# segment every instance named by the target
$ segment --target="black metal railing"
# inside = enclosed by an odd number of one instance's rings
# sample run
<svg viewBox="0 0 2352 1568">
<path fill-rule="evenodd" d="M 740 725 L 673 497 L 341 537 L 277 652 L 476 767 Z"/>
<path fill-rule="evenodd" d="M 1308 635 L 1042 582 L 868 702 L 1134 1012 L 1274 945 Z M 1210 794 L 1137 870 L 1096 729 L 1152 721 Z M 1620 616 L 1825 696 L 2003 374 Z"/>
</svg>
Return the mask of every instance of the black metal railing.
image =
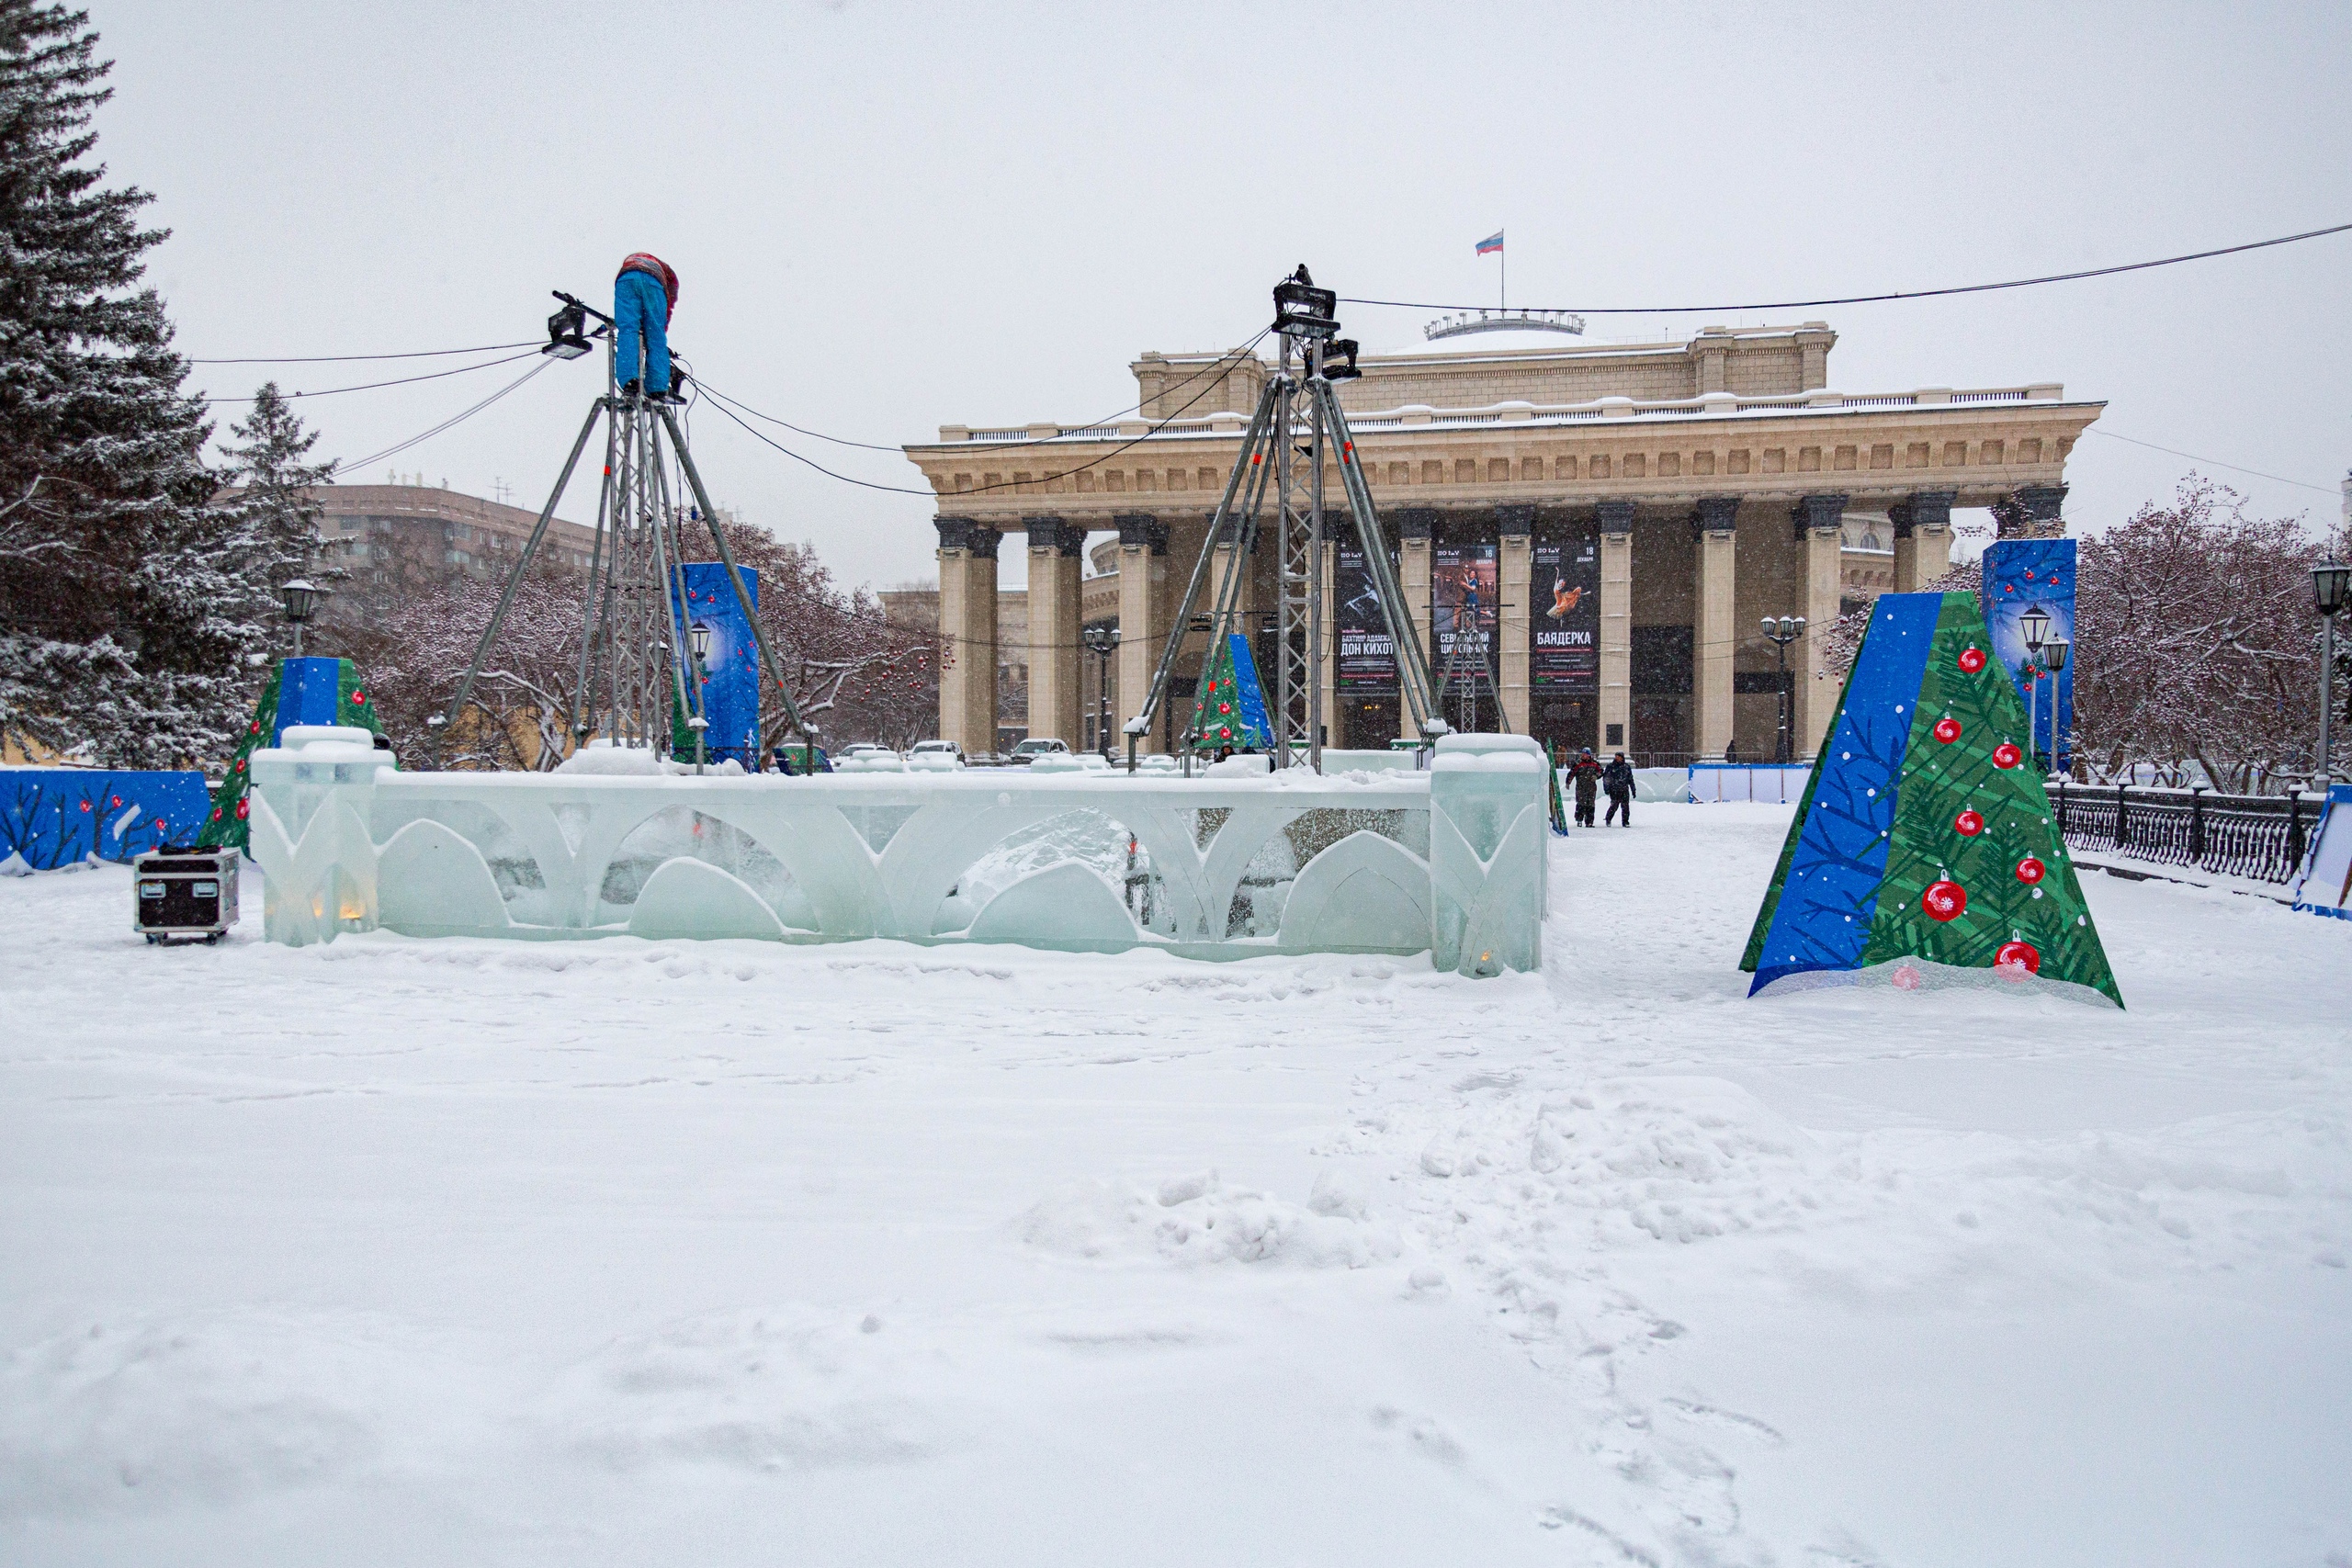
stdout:
<svg viewBox="0 0 2352 1568">
<path fill-rule="evenodd" d="M 2256 796 L 2219 795 L 2202 787 L 2184 789 L 2056 783 L 2046 787 L 2064 838 L 2071 849 L 2092 852 L 2105 850 L 2159 863 L 2175 864 L 2278 884 L 2290 881 L 2304 856 L 2307 834 L 2320 814 L 2321 799 L 2298 793 Z"/>
</svg>

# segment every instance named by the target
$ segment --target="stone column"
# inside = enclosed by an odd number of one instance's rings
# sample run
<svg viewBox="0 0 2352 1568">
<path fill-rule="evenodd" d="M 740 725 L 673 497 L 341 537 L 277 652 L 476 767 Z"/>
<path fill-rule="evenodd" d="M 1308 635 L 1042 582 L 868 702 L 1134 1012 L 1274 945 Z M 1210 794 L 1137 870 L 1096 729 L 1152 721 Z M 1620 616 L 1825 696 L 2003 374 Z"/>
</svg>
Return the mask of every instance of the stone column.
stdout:
<svg viewBox="0 0 2352 1568">
<path fill-rule="evenodd" d="M 1618 749 L 1631 750 L 1633 536 L 1634 502 L 1612 499 L 1598 503 L 1600 570 L 1598 719 L 1599 750 L 1604 755 Z M 1611 726 L 1616 726 L 1618 739 L 1610 739 Z"/>
<path fill-rule="evenodd" d="M 1085 530 L 1049 514 L 1023 517 L 1028 541 L 1029 586 L 1027 592 L 1030 649 L 1029 735 L 1061 739 L 1077 750 L 1080 736 L 1080 559 Z"/>
<path fill-rule="evenodd" d="M 2055 538 L 2064 536 L 2063 502 L 2067 491 L 2066 485 L 2022 487 L 2014 493 L 2013 500 L 2023 515 L 2021 529 L 2015 531 L 2014 536 L 2039 538 Z"/>
<path fill-rule="evenodd" d="M 1800 389 L 1807 392 L 1828 387 L 1826 367 L 1826 355 L 1836 341 L 1836 333 L 1822 321 L 1808 321 L 1802 324 L 1793 334 L 1800 355 Z"/>
<path fill-rule="evenodd" d="M 1695 540 L 1695 582 L 1693 628 L 1694 744 L 1702 758 L 1720 759 L 1734 732 L 1734 656 L 1737 642 L 1735 604 L 1737 495 L 1701 497 L 1690 520 Z"/>
<path fill-rule="evenodd" d="M 1532 718 L 1529 677 L 1530 620 L 1532 592 L 1532 538 L 1536 508 L 1531 504 L 1509 504 L 1496 508 L 1498 551 L 1498 682 L 1505 729 L 1522 735 L 1530 733 Z"/>
<path fill-rule="evenodd" d="M 1950 515 L 1955 491 L 1915 491 L 1908 499 L 1889 507 L 1894 536 L 1894 585 L 1896 592 L 1915 592 L 1941 577 L 1949 569 L 1951 540 Z"/>
<path fill-rule="evenodd" d="M 1397 575 L 1407 611 L 1428 667 L 1432 693 L 1442 666 L 1431 637 L 1431 547 L 1439 513 L 1432 508 L 1404 508 L 1393 513 L 1399 541 Z M 1398 706 L 1399 738 L 1419 740 L 1411 711 L 1401 692 L 1401 673 Z"/>
<path fill-rule="evenodd" d="M 1801 758 L 1815 755 L 1838 696 L 1838 683 L 1822 676 L 1822 648 L 1839 614 L 1842 516 L 1848 497 L 1842 493 L 1804 495 L 1791 513 L 1802 560 L 1804 594 L 1803 612 L 1808 623 L 1805 636 L 1791 650 L 1792 677 L 1795 687 L 1792 745 Z"/>
<path fill-rule="evenodd" d="M 967 754 L 996 750 L 998 678 L 997 620 L 997 562 L 999 536 L 991 525 L 944 515 L 933 520 L 940 537 L 939 635 L 941 638 L 940 737 L 960 745 Z"/>
<path fill-rule="evenodd" d="M 1114 518 L 1120 535 L 1119 630 L 1117 684 L 1120 725 L 1138 715 L 1147 698 L 1167 637 L 1166 585 L 1168 528 L 1151 514 L 1126 513 Z M 1137 744 L 1139 753 L 1163 750 L 1157 724 Z M 1125 740 L 1114 737 L 1114 754 L 1124 755 Z"/>
</svg>

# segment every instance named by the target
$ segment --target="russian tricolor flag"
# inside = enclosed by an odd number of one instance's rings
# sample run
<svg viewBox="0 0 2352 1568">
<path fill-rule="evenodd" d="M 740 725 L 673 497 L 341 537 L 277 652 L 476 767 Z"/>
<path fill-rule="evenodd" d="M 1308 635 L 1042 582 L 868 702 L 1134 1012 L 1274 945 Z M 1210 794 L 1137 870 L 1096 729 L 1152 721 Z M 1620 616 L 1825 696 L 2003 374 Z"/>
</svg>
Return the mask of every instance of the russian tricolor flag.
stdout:
<svg viewBox="0 0 2352 1568">
<path fill-rule="evenodd" d="M 1500 254 L 1504 250 L 1504 232 L 1499 231 L 1493 235 L 1477 243 L 1475 254 L 1481 256 L 1490 254 Z"/>
</svg>

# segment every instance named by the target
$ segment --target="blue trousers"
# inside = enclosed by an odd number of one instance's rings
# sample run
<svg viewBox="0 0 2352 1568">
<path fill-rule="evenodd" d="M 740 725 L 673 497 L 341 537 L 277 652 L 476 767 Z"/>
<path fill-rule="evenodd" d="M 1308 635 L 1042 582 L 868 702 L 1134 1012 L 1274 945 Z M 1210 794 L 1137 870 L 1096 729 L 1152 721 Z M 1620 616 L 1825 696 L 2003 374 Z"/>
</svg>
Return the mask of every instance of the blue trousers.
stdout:
<svg viewBox="0 0 2352 1568">
<path fill-rule="evenodd" d="M 646 367 L 643 378 L 646 392 L 667 392 L 671 383 L 670 355 L 666 340 L 667 297 L 660 279 L 643 272 L 630 271 L 620 274 L 616 282 L 614 316 L 616 323 L 616 380 L 621 386 L 639 378 L 639 333 L 644 336 Z"/>
</svg>

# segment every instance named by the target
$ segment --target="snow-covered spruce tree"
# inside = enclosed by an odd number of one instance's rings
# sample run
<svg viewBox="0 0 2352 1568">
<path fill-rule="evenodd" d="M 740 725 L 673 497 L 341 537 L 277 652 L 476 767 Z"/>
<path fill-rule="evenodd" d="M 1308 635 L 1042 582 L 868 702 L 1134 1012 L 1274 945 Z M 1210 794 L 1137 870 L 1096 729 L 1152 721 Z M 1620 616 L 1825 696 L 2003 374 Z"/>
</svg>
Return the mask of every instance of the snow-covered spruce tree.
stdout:
<svg viewBox="0 0 2352 1568">
<path fill-rule="evenodd" d="M 165 236 L 135 221 L 151 197 L 134 188 L 105 188 L 89 120 L 110 94 L 85 13 L 31 0 L 0 0 L 0 729 L 45 748 L 118 767 L 175 764 L 222 752 L 263 671 L 247 662 L 255 645 L 235 563 L 225 551 L 231 524 L 206 505 L 217 484 L 201 459 L 209 430 L 201 400 L 180 393 L 186 369 L 159 296 L 141 285 L 145 254 Z"/>
<path fill-rule="evenodd" d="M 220 544 L 243 581 L 242 619 L 267 622 L 278 606 L 277 586 L 293 578 L 311 574 L 322 508 L 310 491 L 331 482 L 335 464 L 305 462 L 320 434 L 308 430 L 272 380 L 259 388 L 246 418 L 231 427 L 237 443 L 222 445 L 230 468 L 221 478 L 233 488 L 219 499 L 228 530 Z"/>
</svg>

